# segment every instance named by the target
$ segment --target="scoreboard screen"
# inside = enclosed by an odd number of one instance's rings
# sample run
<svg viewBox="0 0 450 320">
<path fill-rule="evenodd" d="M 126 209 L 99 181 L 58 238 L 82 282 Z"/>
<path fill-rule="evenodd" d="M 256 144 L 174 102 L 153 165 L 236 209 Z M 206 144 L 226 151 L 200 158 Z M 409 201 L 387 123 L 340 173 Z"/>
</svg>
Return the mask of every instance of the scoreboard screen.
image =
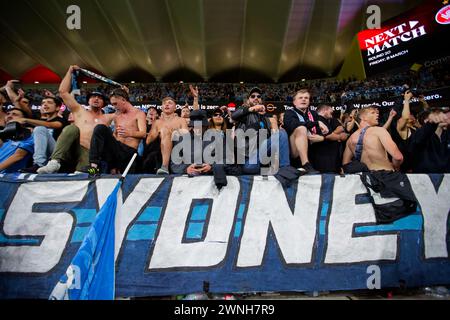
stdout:
<svg viewBox="0 0 450 320">
<path fill-rule="evenodd" d="M 382 24 L 381 29 L 369 29 L 358 33 L 358 39 L 362 57 L 367 77 L 381 72 L 385 72 L 391 69 L 418 62 L 427 59 L 444 56 L 448 55 L 448 44 L 450 25 L 450 5 L 444 6 L 440 1 L 426 1 L 425 3 L 401 15 L 389 20 Z"/>
</svg>

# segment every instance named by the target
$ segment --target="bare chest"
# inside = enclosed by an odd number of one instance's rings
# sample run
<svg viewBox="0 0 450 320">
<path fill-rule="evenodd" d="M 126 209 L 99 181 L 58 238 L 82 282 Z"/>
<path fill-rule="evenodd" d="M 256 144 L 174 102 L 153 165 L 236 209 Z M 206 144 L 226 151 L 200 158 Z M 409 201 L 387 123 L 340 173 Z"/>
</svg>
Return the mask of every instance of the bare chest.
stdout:
<svg viewBox="0 0 450 320">
<path fill-rule="evenodd" d="M 163 127 L 168 129 L 175 130 L 180 129 L 182 126 L 181 121 L 184 121 L 179 118 L 174 118 L 172 119 L 161 119 L 161 123 L 160 121 L 161 127 Z"/>
<path fill-rule="evenodd" d="M 116 126 L 119 126 L 131 128 L 136 128 L 137 126 L 137 115 L 135 114 L 122 114 L 118 116 L 114 119 Z"/>
</svg>

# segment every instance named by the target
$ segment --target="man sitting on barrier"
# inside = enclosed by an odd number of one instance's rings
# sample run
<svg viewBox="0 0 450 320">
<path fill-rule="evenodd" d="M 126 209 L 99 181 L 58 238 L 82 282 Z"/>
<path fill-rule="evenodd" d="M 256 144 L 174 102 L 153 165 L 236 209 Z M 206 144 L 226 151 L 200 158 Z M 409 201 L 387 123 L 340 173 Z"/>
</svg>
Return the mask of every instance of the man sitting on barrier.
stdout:
<svg viewBox="0 0 450 320">
<path fill-rule="evenodd" d="M 116 109 L 116 117 L 114 118 L 115 128 L 114 132 L 106 125 L 100 124 L 95 127 L 92 135 L 91 146 L 89 153 L 89 157 L 90 167 L 84 168 L 83 172 L 87 172 L 91 175 L 98 175 L 100 172 L 100 166 L 102 162 L 106 163 L 108 170 L 111 174 L 117 174 L 122 173 L 133 156 L 137 151 L 140 141 L 146 137 L 146 116 L 144 112 L 132 106 L 129 100 L 127 92 L 123 89 L 116 89 L 111 92 L 110 99 L 111 103 Z M 130 173 L 135 173 L 137 165 L 135 161 L 130 169 Z"/>
<path fill-rule="evenodd" d="M 172 141 L 172 137 L 173 133 L 177 132 L 180 134 L 184 134 L 188 132 L 188 127 L 184 118 L 181 118 L 176 115 L 176 101 L 171 97 L 165 97 L 162 101 L 162 112 L 160 118 L 153 123 L 150 133 L 147 136 L 146 145 L 148 145 L 159 137 L 161 141 L 161 146 L 160 146 L 162 157 L 162 167 L 156 171 L 158 175 L 165 175 L 169 174 L 169 170 L 170 158 L 173 146 Z"/>
<path fill-rule="evenodd" d="M 267 115 L 265 107 L 262 102 L 262 92 L 260 88 L 255 87 L 251 89 L 245 105 L 232 114 L 232 119 L 236 124 L 236 128 L 235 133 L 237 141 L 237 153 L 238 164 L 242 164 L 242 173 L 247 174 L 260 174 L 261 164 L 268 164 L 263 162 L 261 156 L 266 154 L 276 161 L 269 164 L 273 165 L 271 173 L 275 173 L 277 167 L 286 167 L 290 165 L 289 160 L 289 144 L 287 135 L 284 130 L 279 130 L 277 121 L 273 118 Z M 249 134 L 249 143 L 241 146 L 240 142 L 245 134 Z M 258 133 L 267 133 L 267 139 L 260 141 L 265 136 Z M 241 158 L 245 158 L 245 164 L 239 163 Z"/>
<path fill-rule="evenodd" d="M 38 169 L 36 173 L 43 174 L 55 173 L 61 170 L 70 172 L 74 169 L 79 171 L 84 167 L 89 166 L 89 152 L 91 145 L 92 134 L 96 125 L 101 123 L 109 127 L 116 114 L 103 114 L 102 109 L 106 103 L 106 98 L 101 92 L 93 92 L 87 95 L 88 107 L 87 109 L 80 105 L 70 92 L 72 76 L 73 72 L 80 68 L 73 64 L 68 70 L 59 87 L 59 93 L 67 108 L 69 108 L 72 114 L 73 124 L 65 127 L 56 143 L 55 149 L 47 165 Z"/>
<path fill-rule="evenodd" d="M 189 176 L 193 176 L 211 173 L 212 171 L 212 163 L 205 163 L 207 162 L 203 157 L 204 150 L 211 142 L 205 140 L 203 135 L 208 128 L 209 124 L 206 111 L 202 110 L 195 110 L 190 113 L 190 120 L 189 124 L 190 132 L 185 134 L 180 137 L 179 141 L 174 143 L 173 149 L 173 153 L 171 157 L 171 171 L 175 174 L 188 174 Z"/>
<path fill-rule="evenodd" d="M 47 97 L 42 100 L 41 109 L 41 113 L 45 120 L 41 120 L 26 118 L 16 119 L 21 124 L 23 124 L 35 126 L 32 133 L 34 141 L 33 165 L 31 167 L 20 170 L 26 173 L 36 173 L 37 170 L 47 164 L 48 161 L 55 148 L 55 144 L 63 129 L 68 123 L 66 119 L 59 116 L 59 111 L 62 105 L 61 99 L 54 97 Z"/>
<path fill-rule="evenodd" d="M 301 89 L 295 93 L 293 100 L 294 108 L 286 111 L 284 118 L 284 127 L 288 134 L 290 139 L 290 144 L 292 155 L 296 158 L 300 158 L 301 166 L 301 170 L 308 174 L 318 173 L 310 163 L 308 153 L 309 143 L 313 141 L 317 141 L 321 140 L 320 134 L 325 135 L 328 133 L 328 129 L 326 125 L 319 120 L 317 113 L 309 108 L 311 95 L 307 89 Z"/>
</svg>

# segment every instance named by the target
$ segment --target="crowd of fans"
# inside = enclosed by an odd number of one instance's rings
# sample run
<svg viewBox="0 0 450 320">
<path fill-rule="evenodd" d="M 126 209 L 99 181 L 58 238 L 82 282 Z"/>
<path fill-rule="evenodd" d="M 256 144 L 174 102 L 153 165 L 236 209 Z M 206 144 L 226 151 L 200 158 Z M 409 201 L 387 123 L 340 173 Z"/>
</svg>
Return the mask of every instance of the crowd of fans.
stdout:
<svg viewBox="0 0 450 320">
<path fill-rule="evenodd" d="M 442 74 L 444 82 L 436 81 L 436 75 L 429 70 L 414 78 L 406 74 L 397 74 L 389 79 L 381 77 L 362 82 L 351 80 L 343 82 L 331 81 L 317 81 L 308 83 L 309 89 L 304 89 L 304 84 L 262 85 L 250 88 L 242 84 L 189 85 L 189 91 L 179 84 L 153 85 L 138 85 L 113 89 L 102 87 L 89 91 L 82 90 L 81 100 L 71 93 L 72 76 L 77 67 L 71 65 L 56 92 L 31 90 L 26 93 L 10 80 L 0 91 L 0 173 L 31 173 L 44 174 L 67 173 L 86 173 L 93 177 L 104 174 L 122 174 L 136 153 L 138 159 L 132 163 L 130 172 L 162 175 L 183 174 L 190 176 L 213 175 L 215 184 L 219 190 L 227 185 L 227 175 L 274 175 L 283 186 L 288 186 L 302 175 L 324 173 L 344 174 L 361 173 L 361 180 L 371 195 L 372 190 L 390 196 L 378 205 L 376 196 L 372 198 L 377 223 L 390 223 L 416 211 L 417 201 L 405 173 L 450 173 L 450 114 L 448 106 L 430 107 L 422 96 L 418 95 L 420 106 L 414 109 L 409 106 L 414 93 L 403 85 L 408 76 L 409 83 L 416 87 L 426 88 L 444 86 L 449 74 Z M 378 107 L 370 106 L 362 109 L 334 110 L 330 104 L 320 103 L 315 111 L 310 108 L 311 102 L 380 97 L 385 95 L 398 96 L 403 101 L 383 117 Z M 210 115 L 200 107 L 201 92 L 205 100 L 221 96 L 243 101 L 241 105 L 233 112 L 226 106 L 216 108 Z M 265 100 L 289 100 L 293 109 L 275 113 L 266 112 Z M 132 103 L 161 98 L 162 110 L 151 107 L 145 113 Z M 40 99 L 39 117 L 33 114 L 31 99 Z M 186 105 L 177 113 L 178 101 L 192 101 L 193 109 Z M 103 110 L 108 103 L 113 106 L 114 112 L 108 113 Z M 8 100 L 14 107 L 7 108 Z"/>
<path fill-rule="evenodd" d="M 60 84 L 57 94 L 46 90 L 42 98 L 39 118 L 32 114 L 30 97 L 37 97 L 37 91 L 25 92 L 10 81 L 0 90 L 0 173 L 21 172 L 33 173 L 84 172 L 94 176 L 102 173 L 121 174 L 134 154 L 138 153 L 138 160 L 134 162 L 131 172 L 163 175 L 171 173 L 191 175 L 214 174 L 218 185 L 226 184 L 226 175 L 253 174 L 275 174 L 283 183 L 302 174 L 355 172 L 380 170 L 422 173 L 450 173 L 450 137 L 449 132 L 450 114 L 447 107 L 430 108 L 424 99 L 420 97 L 420 107 L 413 111 L 409 104 L 414 94 L 401 85 L 407 78 L 415 87 L 442 86 L 448 79 L 448 74 L 429 67 L 412 78 L 410 73 L 393 75 L 390 79 L 379 77 L 364 81 L 317 81 L 308 83 L 308 90 L 302 83 L 278 85 L 262 85 L 249 88 L 243 84 L 222 84 L 190 85 L 186 91 L 181 84 L 159 85 L 136 85 L 114 89 L 106 95 L 107 87 L 97 88 L 83 96 L 86 106 L 82 105 L 71 92 L 72 75 L 78 66 L 71 66 Z M 380 111 L 374 107 L 335 112 L 329 104 L 321 103 L 315 111 L 310 108 L 316 93 L 321 97 L 330 93 L 335 96 L 340 93 L 340 99 L 354 95 L 398 95 L 404 102 L 390 111 L 381 125 Z M 242 97 L 242 105 L 232 112 L 226 107 L 219 107 L 209 115 L 199 108 L 199 100 L 229 95 Z M 290 100 L 293 108 L 277 114 L 267 113 L 264 100 Z M 134 99 L 143 100 L 161 98 L 162 109 L 149 108 L 147 114 L 132 105 Z M 177 100 L 192 100 L 193 111 L 186 105 L 178 115 L 176 108 Z M 109 102 L 116 112 L 106 114 L 103 109 Z M 8 99 L 13 104 L 13 108 L 5 109 Z"/>
<path fill-rule="evenodd" d="M 266 101 L 281 101 L 292 102 L 292 93 L 308 86 L 311 93 L 311 103 L 315 105 L 326 103 L 336 104 L 362 100 L 379 99 L 401 95 L 406 84 L 417 91 L 422 92 L 438 88 L 446 87 L 450 81 L 450 60 L 445 62 L 427 67 L 423 66 L 416 71 L 409 69 L 402 68 L 364 80 L 357 80 L 353 78 L 342 80 L 327 79 L 303 81 L 293 83 L 273 84 L 239 83 L 195 83 L 201 93 L 200 102 L 217 103 L 225 101 L 235 101 L 241 103 L 245 100 L 247 94 L 251 88 L 257 86 L 263 90 L 262 99 Z M 177 83 L 158 83 L 136 84 L 128 84 L 130 103 L 137 104 L 161 101 L 166 96 L 172 97 L 180 104 L 188 103 L 192 105 L 193 99 L 188 88 Z M 105 84 L 88 88 L 82 88 L 79 102 L 87 104 L 85 97 L 91 91 L 96 91 L 108 95 L 113 88 Z M 34 103 L 39 104 L 45 95 L 44 91 L 37 89 L 29 89 L 26 96 Z M 57 94 L 57 90 L 53 90 L 53 94 Z"/>
</svg>

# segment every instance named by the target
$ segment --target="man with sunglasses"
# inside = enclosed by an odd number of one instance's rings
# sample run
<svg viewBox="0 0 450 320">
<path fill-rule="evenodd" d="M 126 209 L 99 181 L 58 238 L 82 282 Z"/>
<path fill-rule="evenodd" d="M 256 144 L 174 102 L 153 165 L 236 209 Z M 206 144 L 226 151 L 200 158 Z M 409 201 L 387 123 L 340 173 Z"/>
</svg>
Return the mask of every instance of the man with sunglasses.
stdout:
<svg viewBox="0 0 450 320">
<path fill-rule="evenodd" d="M 259 149 L 254 147 L 256 144 L 267 150 L 271 157 L 278 156 L 279 163 L 279 167 L 289 166 L 289 145 L 287 135 L 284 130 L 279 131 L 276 122 L 272 121 L 266 115 L 266 109 L 262 101 L 262 92 L 260 88 L 255 87 L 250 90 L 248 98 L 244 106 L 236 111 L 232 114 L 232 119 L 236 124 L 236 136 L 239 137 L 239 130 L 246 132 L 253 129 L 257 135 L 262 130 L 266 130 L 267 134 L 267 139 L 263 141 L 258 141 L 258 139 L 249 139 L 254 143 L 246 143 L 244 151 L 239 147 L 237 151 L 238 163 L 240 157 L 240 153 L 244 153 L 245 157 L 245 163 L 242 167 L 243 174 L 259 174 L 261 169 L 261 155 Z"/>
</svg>

